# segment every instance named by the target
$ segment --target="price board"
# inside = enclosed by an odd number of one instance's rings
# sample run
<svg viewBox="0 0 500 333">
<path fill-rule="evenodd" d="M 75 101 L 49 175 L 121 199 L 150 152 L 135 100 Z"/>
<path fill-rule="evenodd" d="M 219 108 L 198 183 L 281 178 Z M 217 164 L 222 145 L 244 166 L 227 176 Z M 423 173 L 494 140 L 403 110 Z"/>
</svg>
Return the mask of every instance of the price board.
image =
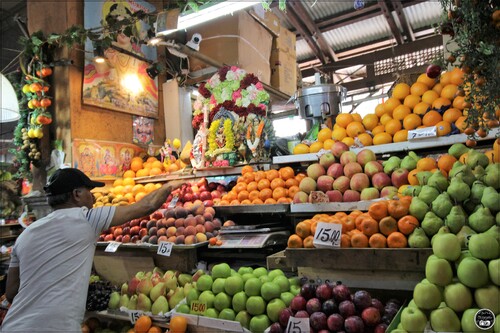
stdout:
<svg viewBox="0 0 500 333">
<path fill-rule="evenodd" d="M 190 306 L 191 313 L 202 315 L 204 315 L 207 307 L 206 303 L 195 300 L 191 302 L 191 308 Z"/>
<path fill-rule="evenodd" d="M 118 248 L 121 244 L 120 242 L 110 242 L 105 249 L 105 252 L 116 252 Z"/>
<path fill-rule="evenodd" d="M 318 222 L 314 236 L 313 243 L 315 247 L 320 248 L 339 248 L 341 244 L 342 224 L 332 223 Z"/>
<path fill-rule="evenodd" d="M 286 328 L 284 333 L 308 333 L 311 331 L 309 322 L 309 318 L 302 318 L 290 317 Z"/>
<path fill-rule="evenodd" d="M 173 243 L 171 242 L 160 241 L 158 245 L 157 255 L 167 256 L 170 256 L 172 251 Z"/>
<path fill-rule="evenodd" d="M 172 208 L 176 207 L 176 204 L 179 199 L 178 195 L 175 195 L 172 199 L 168 206 L 168 208 Z"/>
<path fill-rule="evenodd" d="M 129 313 L 129 319 L 132 325 L 134 325 L 138 318 L 142 316 L 143 314 L 143 312 L 139 310 L 130 310 Z"/>
<path fill-rule="evenodd" d="M 436 126 L 429 126 L 431 127 L 426 127 L 408 131 L 408 135 L 407 137 L 408 141 L 423 139 L 427 138 L 436 137 L 437 135 L 437 130 Z"/>
</svg>

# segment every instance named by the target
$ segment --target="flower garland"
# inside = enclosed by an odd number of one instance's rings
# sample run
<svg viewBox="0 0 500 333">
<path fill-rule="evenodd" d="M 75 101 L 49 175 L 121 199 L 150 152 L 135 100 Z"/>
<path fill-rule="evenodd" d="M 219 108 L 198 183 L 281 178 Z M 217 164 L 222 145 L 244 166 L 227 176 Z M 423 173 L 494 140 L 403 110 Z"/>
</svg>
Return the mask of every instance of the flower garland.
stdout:
<svg viewBox="0 0 500 333">
<path fill-rule="evenodd" d="M 260 142 L 260 138 L 261 138 L 264 127 L 264 122 L 265 121 L 261 120 L 257 128 L 254 141 L 252 143 L 251 136 L 252 130 L 254 126 L 250 123 L 247 130 L 246 139 L 247 145 L 250 150 L 254 154 Z"/>
<path fill-rule="evenodd" d="M 225 153 L 231 152 L 234 147 L 234 134 L 232 130 L 232 122 L 230 119 L 226 119 L 223 124 L 223 131 L 222 135 L 225 139 L 225 143 L 223 147 L 219 148 L 216 140 L 217 138 L 217 132 L 219 129 L 221 120 L 217 120 L 213 121 L 209 128 L 209 132 L 207 140 L 208 142 L 208 150 L 205 154 L 209 157 L 213 157 L 220 154 Z"/>
</svg>

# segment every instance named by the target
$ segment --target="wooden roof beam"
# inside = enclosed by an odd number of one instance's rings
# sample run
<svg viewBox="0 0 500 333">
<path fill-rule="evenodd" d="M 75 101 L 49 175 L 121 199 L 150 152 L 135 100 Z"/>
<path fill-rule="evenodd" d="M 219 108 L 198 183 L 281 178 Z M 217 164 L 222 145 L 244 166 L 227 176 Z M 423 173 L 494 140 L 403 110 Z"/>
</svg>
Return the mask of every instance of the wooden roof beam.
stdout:
<svg viewBox="0 0 500 333">
<path fill-rule="evenodd" d="M 400 0 L 393 0 L 392 3 L 395 12 L 400 22 L 403 29 L 403 31 L 407 38 L 407 41 L 411 41 L 412 42 L 416 40 L 414 33 L 411 26 L 408 21 L 403 9 L 403 7 Z"/>
<path fill-rule="evenodd" d="M 387 22 L 389 26 L 393 36 L 399 45 L 403 44 L 404 43 L 404 39 L 394 19 L 386 1 L 387 0 L 378 0 L 378 3 L 380 7 L 381 11 Z"/>
</svg>

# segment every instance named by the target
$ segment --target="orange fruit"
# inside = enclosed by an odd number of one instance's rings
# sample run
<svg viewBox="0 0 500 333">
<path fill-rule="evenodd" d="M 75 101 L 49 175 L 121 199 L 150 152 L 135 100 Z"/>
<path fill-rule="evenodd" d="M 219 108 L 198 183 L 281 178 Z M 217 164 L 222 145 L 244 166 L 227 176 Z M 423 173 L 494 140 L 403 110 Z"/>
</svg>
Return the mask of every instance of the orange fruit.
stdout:
<svg viewBox="0 0 500 333">
<path fill-rule="evenodd" d="M 151 156 L 147 158 L 146 162 L 150 162 L 151 163 L 157 161 L 158 161 L 156 157 L 152 156 Z"/>
<path fill-rule="evenodd" d="M 459 129 L 462 134 L 467 127 L 466 122 L 467 117 L 465 116 L 460 116 L 455 122 L 455 126 Z"/>
<path fill-rule="evenodd" d="M 440 78 L 439 81 L 442 85 L 443 87 L 451 83 L 451 72 L 449 71 L 443 72 Z"/>
<path fill-rule="evenodd" d="M 243 175 L 248 172 L 253 172 L 254 170 L 252 166 L 250 165 L 247 165 L 243 166 L 241 171 L 242 175 Z"/>
<path fill-rule="evenodd" d="M 154 168 L 159 168 L 161 170 L 165 169 L 164 168 L 164 167 L 163 163 L 157 160 L 156 160 L 152 162 L 151 167 Z"/>
<path fill-rule="evenodd" d="M 398 231 L 390 234 L 387 238 L 387 244 L 389 248 L 403 248 L 407 247 L 408 243 L 407 239 L 405 235 Z"/>
<path fill-rule="evenodd" d="M 259 199 L 259 193 L 261 193 L 257 190 L 251 190 L 253 191 L 249 191 L 248 198 L 250 200 L 253 202 L 254 200 Z"/>
<path fill-rule="evenodd" d="M 273 198 L 269 198 L 265 200 L 264 203 L 265 204 L 275 204 L 278 202 Z"/>
<path fill-rule="evenodd" d="M 296 193 L 300 191 L 300 189 L 298 185 L 293 185 L 288 188 L 288 197 L 292 198 L 294 197 Z"/>
<path fill-rule="evenodd" d="M 454 123 L 462 116 L 462 112 L 458 109 L 453 107 L 445 111 L 443 115 L 443 120 L 448 122 L 450 123 Z"/>
<path fill-rule="evenodd" d="M 302 248 L 303 246 L 303 242 L 302 238 L 298 235 L 296 234 L 294 234 L 290 236 L 287 242 L 287 247 L 292 248 Z"/>
<path fill-rule="evenodd" d="M 276 178 L 272 180 L 270 185 L 272 190 L 276 189 L 278 187 L 285 187 L 285 181 L 283 179 L 279 178 Z"/>
<path fill-rule="evenodd" d="M 458 86 L 459 85 L 463 84 L 464 80 L 464 73 L 461 68 L 455 67 L 450 73 L 450 83 Z"/>
<path fill-rule="evenodd" d="M 150 169 L 148 168 L 144 169 L 141 169 L 136 172 L 136 177 L 142 177 L 149 176 Z"/>
<path fill-rule="evenodd" d="M 423 157 L 425 158 L 421 158 L 417 163 L 417 169 L 420 171 L 431 171 L 431 170 L 436 168 L 438 166 L 437 165 L 436 161 L 432 158 L 428 157 Z"/>
<path fill-rule="evenodd" d="M 374 248 L 386 248 L 387 246 L 387 241 L 385 236 L 381 233 L 375 233 L 369 237 L 369 247 Z"/>
<path fill-rule="evenodd" d="M 397 106 L 402 104 L 400 100 L 394 97 L 389 97 L 384 103 L 384 109 L 386 113 L 392 114 L 392 112 Z"/>
<path fill-rule="evenodd" d="M 172 333 L 182 333 L 186 332 L 187 328 L 187 321 L 186 317 L 180 316 L 175 316 L 170 319 L 169 327 L 169 331 Z"/>
<path fill-rule="evenodd" d="M 376 145 L 392 143 L 392 136 L 389 134 L 385 132 L 384 132 L 376 134 L 373 138 L 373 144 Z"/>
<path fill-rule="evenodd" d="M 436 91 L 432 90 L 427 90 L 422 96 L 421 100 L 426 103 L 432 105 L 433 101 L 440 97 L 440 96 Z"/>
<path fill-rule="evenodd" d="M 278 187 L 273 190 L 272 196 L 274 200 L 277 200 L 281 198 L 287 197 L 287 190 L 283 187 Z"/>
<path fill-rule="evenodd" d="M 408 96 L 410 93 L 410 87 L 408 84 L 404 83 L 399 83 L 397 84 L 396 84 L 392 92 L 392 97 L 396 98 L 400 100 L 404 100 L 406 96 Z"/>
<path fill-rule="evenodd" d="M 400 120 L 392 119 L 385 124 L 385 129 L 386 133 L 393 135 L 398 131 L 402 129 L 402 125 Z"/>
<path fill-rule="evenodd" d="M 346 131 L 349 137 L 353 138 L 359 135 L 360 134 L 365 132 L 365 129 L 362 123 L 361 122 L 353 121 L 347 126 Z"/>
<path fill-rule="evenodd" d="M 325 140 L 323 143 L 323 149 L 328 150 L 330 150 L 333 145 L 335 142 L 335 140 L 334 140 L 330 138 L 330 139 Z"/>
<path fill-rule="evenodd" d="M 457 96 L 453 99 L 452 106 L 452 107 L 457 109 L 459 110 L 463 110 L 465 107 L 466 101 L 464 96 Z"/>
<path fill-rule="evenodd" d="M 384 114 L 380 119 L 380 123 L 385 126 L 387 123 L 388 122 L 393 119 L 391 115 L 387 113 L 388 114 Z"/>
<path fill-rule="evenodd" d="M 443 84 L 439 83 L 436 83 L 432 89 L 432 90 L 436 92 L 440 95 L 443 88 Z"/>
<path fill-rule="evenodd" d="M 410 215 L 408 215 L 401 217 L 398 221 L 398 230 L 405 235 L 408 235 L 412 233 L 420 224 L 418 220 L 414 216 Z"/>
<path fill-rule="evenodd" d="M 289 166 L 287 166 L 279 169 L 280 178 L 286 181 L 290 179 L 294 179 L 295 175 L 294 169 Z"/>
<path fill-rule="evenodd" d="M 436 126 L 438 136 L 443 136 L 447 135 L 451 133 L 451 124 L 448 122 L 443 120 L 437 123 Z"/>
<path fill-rule="evenodd" d="M 420 82 L 416 81 L 418 82 L 413 83 L 410 90 L 412 95 L 421 96 L 430 88 L 424 83 Z"/>
<path fill-rule="evenodd" d="M 419 182 L 416 176 L 417 173 L 421 171 L 422 170 L 415 169 L 411 171 L 410 171 L 408 175 L 408 181 L 410 185 L 419 185 Z"/>
<path fill-rule="evenodd" d="M 440 96 L 447 99 L 452 100 L 454 99 L 456 95 L 458 90 L 458 86 L 453 84 L 449 84 L 445 86 L 444 86 L 441 92 Z"/>
<path fill-rule="evenodd" d="M 385 132 L 385 128 L 384 125 L 379 125 L 377 126 L 371 131 L 373 135 L 375 135 L 379 133 Z"/>
<path fill-rule="evenodd" d="M 375 108 L 375 114 L 380 118 L 383 114 L 387 113 L 384 107 L 384 103 L 382 103 L 378 104 Z"/>
<path fill-rule="evenodd" d="M 158 189 L 157 184 L 152 183 L 148 183 L 144 185 L 144 192 L 149 193 L 157 189 Z M 159 184 L 160 187 L 163 185 Z M 140 185 L 139 183 L 138 185 Z"/>
<path fill-rule="evenodd" d="M 347 133 L 345 128 L 339 126 L 333 130 L 332 133 L 332 139 L 335 140 L 341 141 L 343 139 L 347 136 Z"/>
<path fill-rule="evenodd" d="M 305 145 L 307 144 L 300 143 L 296 145 L 295 146 L 293 150 L 293 154 L 306 154 L 310 152 L 309 150 L 309 146 Z"/>
<path fill-rule="evenodd" d="M 330 128 L 326 127 L 320 130 L 317 135 L 317 140 L 321 142 L 323 142 L 327 140 L 327 139 L 331 139 L 332 134 L 332 130 Z"/>
<path fill-rule="evenodd" d="M 136 321 L 134 325 L 134 329 L 136 333 L 145 333 L 149 330 L 152 325 L 152 321 L 150 317 L 145 315 L 141 315 Z"/>
<path fill-rule="evenodd" d="M 266 177 L 266 175 L 264 171 L 260 170 L 256 172 L 255 171 L 254 179 L 257 183 L 258 182 L 262 179 L 265 179 Z"/>
<path fill-rule="evenodd" d="M 409 94 L 404 100 L 403 104 L 413 110 L 414 106 L 421 102 L 421 98 L 420 96 Z"/>
<path fill-rule="evenodd" d="M 124 178 L 122 182 L 123 185 L 126 186 L 124 185 L 129 185 L 134 186 L 135 184 L 135 180 L 132 178 Z"/>
<path fill-rule="evenodd" d="M 309 146 L 309 152 L 311 153 L 315 153 L 320 151 L 323 147 L 323 143 L 319 141 L 317 141 L 313 143 Z"/>
<path fill-rule="evenodd" d="M 347 137 L 340 141 L 344 143 L 349 147 L 353 146 L 355 142 L 354 140 L 355 139 L 351 137 Z"/>
<path fill-rule="evenodd" d="M 347 113 L 341 113 L 337 115 L 335 119 L 335 123 L 341 127 L 346 128 L 350 123 L 354 121 L 353 117 L 351 114 Z"/>
<path fill-rule="evenodd" d="M 363 118 L 362 123 L 364 125 L 365 129 L 370 131 L 378 125 L 379 119 L 376 114 L 368 114 Z"/>
<path fill-rule="evenodd" d="M 279 171 L 275 169 L 271 169 L 266 171 L 265 170 L 267 180 L 271 181 L 276 178 L 279 178 L 280 176 Z"/>
<path fill-rule="evenodd" d="M 155 167 L 151 168 L 151 169 L 149 173 L 150 176 L 162 174 L 162 169 Z"/>
<path fill-rule="evenodd" d="M 163 331 L 160 327 L 156 326 L 151 326 L 149 330 L 148 329 L 147 333 L 163 333 Z"/>
<path fill-rule="evenodd" d="M 249 192 L 247 190 L 243 190 L 239 192 L 237 198 L 240 202 L 249 198 Z"/>
<path fill-rule="evenodd" d="M 170 172 L 174 172 L 179 170 L 179 166 L 177 164 L 173 163 L 168 166 L 168 171 Z"/>
<path fill-rule="evenodd" d="M 113 183 L 113 187 L 119 186 L 123 185 L 123 179 L 121 178 L 117 178 Z"/>
<path fill-rule="evenodd" d="M 454 156 L 447 154 L 442 154 L 438 159 L 437 165 L 440 170 L 443 170 L 447 172 L 448 173 L 451 169 L 453 166 L 453 165 L 457 160 Z"/>
<path fill-rule="evenodd" d="M 408 137 L 408 130 L 404 129 L 397 131 L 393 136 L 393 142 L 402 142 L 407 141 Z"/>
<path fill-rule="evenodd" d="M 414 106 L 413 113 L 419 115 L 423 115 L 430 109 L 431 105 L 427 103 L 423 102 L 419 102 L 415 107 Z"/>
<path fill-rule="evenodd" d="M 145 192 L 145 188 L 144 185 L 140 184 L 135 184 L 137 185 L 134 185 L 131 192 L 134 196 L 140 192 Z"/>
<path fill-rule="evenodd" d="M 361 143 L 364 146 L 370 146 L 373 144 L 373 140 L 371 135 L 367 133 L 361 133 L 357 138 Z"/>
<path fill-rule="evenodd" d="M 411 109 L 407 106 L 403 105 L 398 105 L 393 111 L 393 116 L 392 114 L 393 119 L 398 120 L 402 120 L 408 115 L 411 113 Z"/>
<path fill-rule="evenodd" d="M 352 113 L 351 115 L 352 115 L 354 121 L 361 122 L 362 122 L 362 118 L 360 114 L 356 113 Z"/>
<path fill-rule="evenodd" d="M 260 199 L 265 202 L 266 199 L 272 198 L 273 191 L 269 188 L 265 188 L 261 190 L 260 189 L 259 198 Z"/>
<path fill-rule="evenodd" d="M 421 73 L 423 74 L 420 74 L 416 81 L 417 82 L 425 84 L 429 89 L 433 88 L 433 87 L 436 83 L 436 79 L 430 78 L 428 77 L 426 73 Z"/>
<path fill-rule="evenodd" d="M 143 168 L 143 164 L 142 160 L 133 160 L 131 163 L 130 167 L 132 171 L 136 172 L 141 169 Z"/>
<path fill-rule="evenodd" d="M 412 130 L 416 128 L 422 124 L 421 121 L 421 117 L 418 115 L 413 113 L 406 116 L 403 121 L 403 127 L 408 130 Z"/>
<path fill-rule="evenodd" d="M 431 110 L 425 114 L 422 120 L 422 124 L 425 126 L 434 126 L 441 121 L 442 121 L 442 117 L 440 113 L 434 110 Z"/>
<path fill-rule="evenodd" d="M 136 176 L 135 172 L 132 170 L 128 170 L 124 172 L 122 176 L 124 178 L 135 178 Z"/>
</svg>

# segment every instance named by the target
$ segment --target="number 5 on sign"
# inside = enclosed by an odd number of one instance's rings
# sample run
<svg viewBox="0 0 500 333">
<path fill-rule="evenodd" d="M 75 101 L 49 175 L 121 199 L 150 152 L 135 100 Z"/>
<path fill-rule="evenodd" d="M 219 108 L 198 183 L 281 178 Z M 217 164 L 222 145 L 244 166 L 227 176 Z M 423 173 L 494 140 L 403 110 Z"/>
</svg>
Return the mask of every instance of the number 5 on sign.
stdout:
<svg viewBox="0 0 500 333">
<path fill-rule="evenodd" d="M 130 311 L 129 314 L 129 318 L 132 325 L 135 324 L 135 323 L 139 317 L 143 315 L 143 312 L 138 310 L 134 311 Z"/>
<path fill-rule="evenodd" d="M 333 223 L 329 223 L 319 222 L 317 225 L 315 235 L 314 233 L 313 245 L 318 248 L 338 248 L 341 244 L 342 224 Z"/>
<path fill-rule="evenodd" d="M 310 329 L 309 318 L 300 318 L 290 317 L 286 328 L 285 333 L 309 333 Z"/>
<path fill-rule="evenodd" d="M 158 248 L 157 253 L 159 255 L 166 256 L 170 256 L 171 254 L 173 243 L 171 242 L 166 242 L 162 241 L 158 244 Z"/>
</svg>

